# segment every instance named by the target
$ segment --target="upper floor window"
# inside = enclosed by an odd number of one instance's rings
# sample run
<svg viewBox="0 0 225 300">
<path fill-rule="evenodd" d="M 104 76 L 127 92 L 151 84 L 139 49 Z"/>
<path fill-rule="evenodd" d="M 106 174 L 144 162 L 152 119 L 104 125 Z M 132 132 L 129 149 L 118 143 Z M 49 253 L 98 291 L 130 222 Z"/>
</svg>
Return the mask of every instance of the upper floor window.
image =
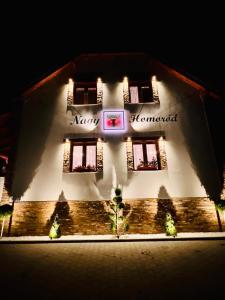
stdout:
<svg viewBox="0 0 225 300">
<path fill-rule="evenodd" d="M 158 145 L 157 140 L 134 140 L 132 141 L 133 151 L 133 164 L 134 170 L 159 170 L 160 168 L 160 159 Z"/>
<path fill-rule="evenodd" d="M 96 157 L 97 153 L 96 149 L 97 147 L 97 143 L 94 139 L 90 141 L 71 141 L 71 148 L 72 146 L 71 157 L 72 161 L 71 164 L 72 168 L 72 172 L 96 172 L 97 168 L 96 167 Z"/>
<path fill-rule="evenodd" d="M 159 98 L 157 80 L 155 75 L 147 80 L 139 80 L 139 79 L 134 81 L 132 80 L 128 80 L 128 77 L 125 76 L 123 79 L 123 98 L 125 103 L 148 103 L 150 102 L 155 103 L 159 103 Z"/>
<path fill-rule="evenodd" d="M 150 81 L 138 81 L 134 82 L 130 82 L 129 87 L 129 89 L 130 103 L 138 103 L 153 102 L 153 95 L 151 83 Z"/>
<path fill-rule="evenodd" d="M 95 82 L 87 82 L 83 83 L 75 82 L 74 87 L 74 104 L 82 105 L 83 104 L 96 104 L 97 102 L 97 87 Z"/>
</svg>

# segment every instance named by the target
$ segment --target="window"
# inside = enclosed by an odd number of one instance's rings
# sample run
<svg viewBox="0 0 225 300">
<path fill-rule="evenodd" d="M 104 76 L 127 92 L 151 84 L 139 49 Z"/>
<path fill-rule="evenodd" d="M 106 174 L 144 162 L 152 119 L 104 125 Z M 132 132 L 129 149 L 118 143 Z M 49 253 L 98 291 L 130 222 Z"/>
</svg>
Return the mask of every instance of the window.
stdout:
<svg viewBox="0 0 225 300">
<path fill-rule="evenodd" d="M 97 102 L 97 90 L 96 83 L 89 82 L 83 83 L 75 82 L 74 89 L 74 104 L 82 105 L 83 104 L 96 104 Z"/>
<path fill-rule="evenodd" d="M 80 142 L 76 141 L 72 141 L 71 144 L 72 149 L 71 154 L 72 152 L 71 159 L 72 159 L 71 166 L 72 172 L 96 172 L 96 148 L 97 144 L 96 141 L 82 141 Z"/>
<path fill-rule="evenodd" d="M 135 140 L 132 142 L 133 150 L 133 166 L 134 170 L 159 170 L 160 168 L 160 161 L 158 145 L 157 140 Z"/>
<path fill-rule="evenodd" d="M 138 103 L 153 102 L 153 96 L 152 87 L 150 83 L 150 81 L 141 81 L 143 82 L 137 81 L 139 82 L 131 82 L 129 88 L 130 99 L 130 103 Z"/>
</svg>

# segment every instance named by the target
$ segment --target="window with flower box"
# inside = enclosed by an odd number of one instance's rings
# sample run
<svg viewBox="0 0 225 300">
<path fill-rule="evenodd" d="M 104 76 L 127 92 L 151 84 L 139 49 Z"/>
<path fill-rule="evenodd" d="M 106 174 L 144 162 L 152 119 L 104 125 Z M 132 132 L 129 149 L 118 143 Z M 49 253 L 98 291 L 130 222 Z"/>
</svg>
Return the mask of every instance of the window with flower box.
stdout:
<svg viewBox="0 0 225 300">
<path fill-rule="evenodd" d="M 159 170 L 161 169 L 160 160 L 160 156 L 159 152 L 158 141 L 157 139 L 147 140 L 139 139 L 141 140 L 134 140 L 132 141 L 133 161 L 133 170 L 136 171 L 150 171 Z"/>
<path fill-rule="evenodd" d="M 88 140 L 90 141 L 71 141 L 71 171 L 74 172 L 96 172 L 97 170 L 97 141 L 93 140 Z"/>
</svg>

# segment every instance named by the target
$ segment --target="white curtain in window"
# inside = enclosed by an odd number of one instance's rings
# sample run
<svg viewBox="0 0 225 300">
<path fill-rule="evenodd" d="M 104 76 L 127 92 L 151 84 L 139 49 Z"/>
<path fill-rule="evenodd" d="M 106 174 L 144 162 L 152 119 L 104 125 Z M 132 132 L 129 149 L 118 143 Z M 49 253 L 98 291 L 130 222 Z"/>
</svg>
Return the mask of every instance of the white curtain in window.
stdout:
<svg viewBox="0 0 225 300">
<path fill-rule="evenodd" d="M 133 147 L 134 164 L 134 168 L 136 171 L 139 164 L 140 166 L 140 164 L 143 160 L 144 159 L 143 156 L 143 148 L 142 144 L 134 144 Z"/>
<path fill-rule="evenodd" d="M 146 145 L 147 155 L 147 159 L 148 163 L 152 163 L 150 162 L 155 161 L 156 163 L 155 167 L 158 168 L 157 165 L 157 154 L 156 145 L 154 144 L 148 144 Z"/>
<path fill-rule="evenodd" d="M 138 88 L 137 86 L 131 86 L 130 89 L 130 102 L 133 103 L 139 103 Z"/>
<path fill-rule="evenodd" d="M 73 146 L 73 158 L 72 169 L 74 169 L 79 166 L 82 166 L 83 149 L 83 146 Z"/>
<path fill-rule="evenodd" d="M 90 166 L 94 168 L 96 168 L 96 146 L 94 145 L 89 145 L 91 146 L 87 146 L 86 149 L 86 166 Z"/>
</svg>

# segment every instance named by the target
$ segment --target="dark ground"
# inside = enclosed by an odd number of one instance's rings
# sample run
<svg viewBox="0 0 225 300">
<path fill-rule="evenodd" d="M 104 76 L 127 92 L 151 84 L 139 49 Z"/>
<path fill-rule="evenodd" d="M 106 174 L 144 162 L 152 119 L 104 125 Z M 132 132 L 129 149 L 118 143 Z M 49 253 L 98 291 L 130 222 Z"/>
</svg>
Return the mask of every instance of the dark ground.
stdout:
<svg viewBox="0 0 225 300">
<path fill-rule="evenodd" d="M 204 241 L 176 241 L 140 242 L 76 243 L 28 244 L 0 244 L 1 286 L 1 293 L 6 292 L 5 299 L 32 299 L 36 298 L 41 299 L 212 299 L 223 298 L 225 259 L 225 240 L 206 240 Z"/>
</svg>

